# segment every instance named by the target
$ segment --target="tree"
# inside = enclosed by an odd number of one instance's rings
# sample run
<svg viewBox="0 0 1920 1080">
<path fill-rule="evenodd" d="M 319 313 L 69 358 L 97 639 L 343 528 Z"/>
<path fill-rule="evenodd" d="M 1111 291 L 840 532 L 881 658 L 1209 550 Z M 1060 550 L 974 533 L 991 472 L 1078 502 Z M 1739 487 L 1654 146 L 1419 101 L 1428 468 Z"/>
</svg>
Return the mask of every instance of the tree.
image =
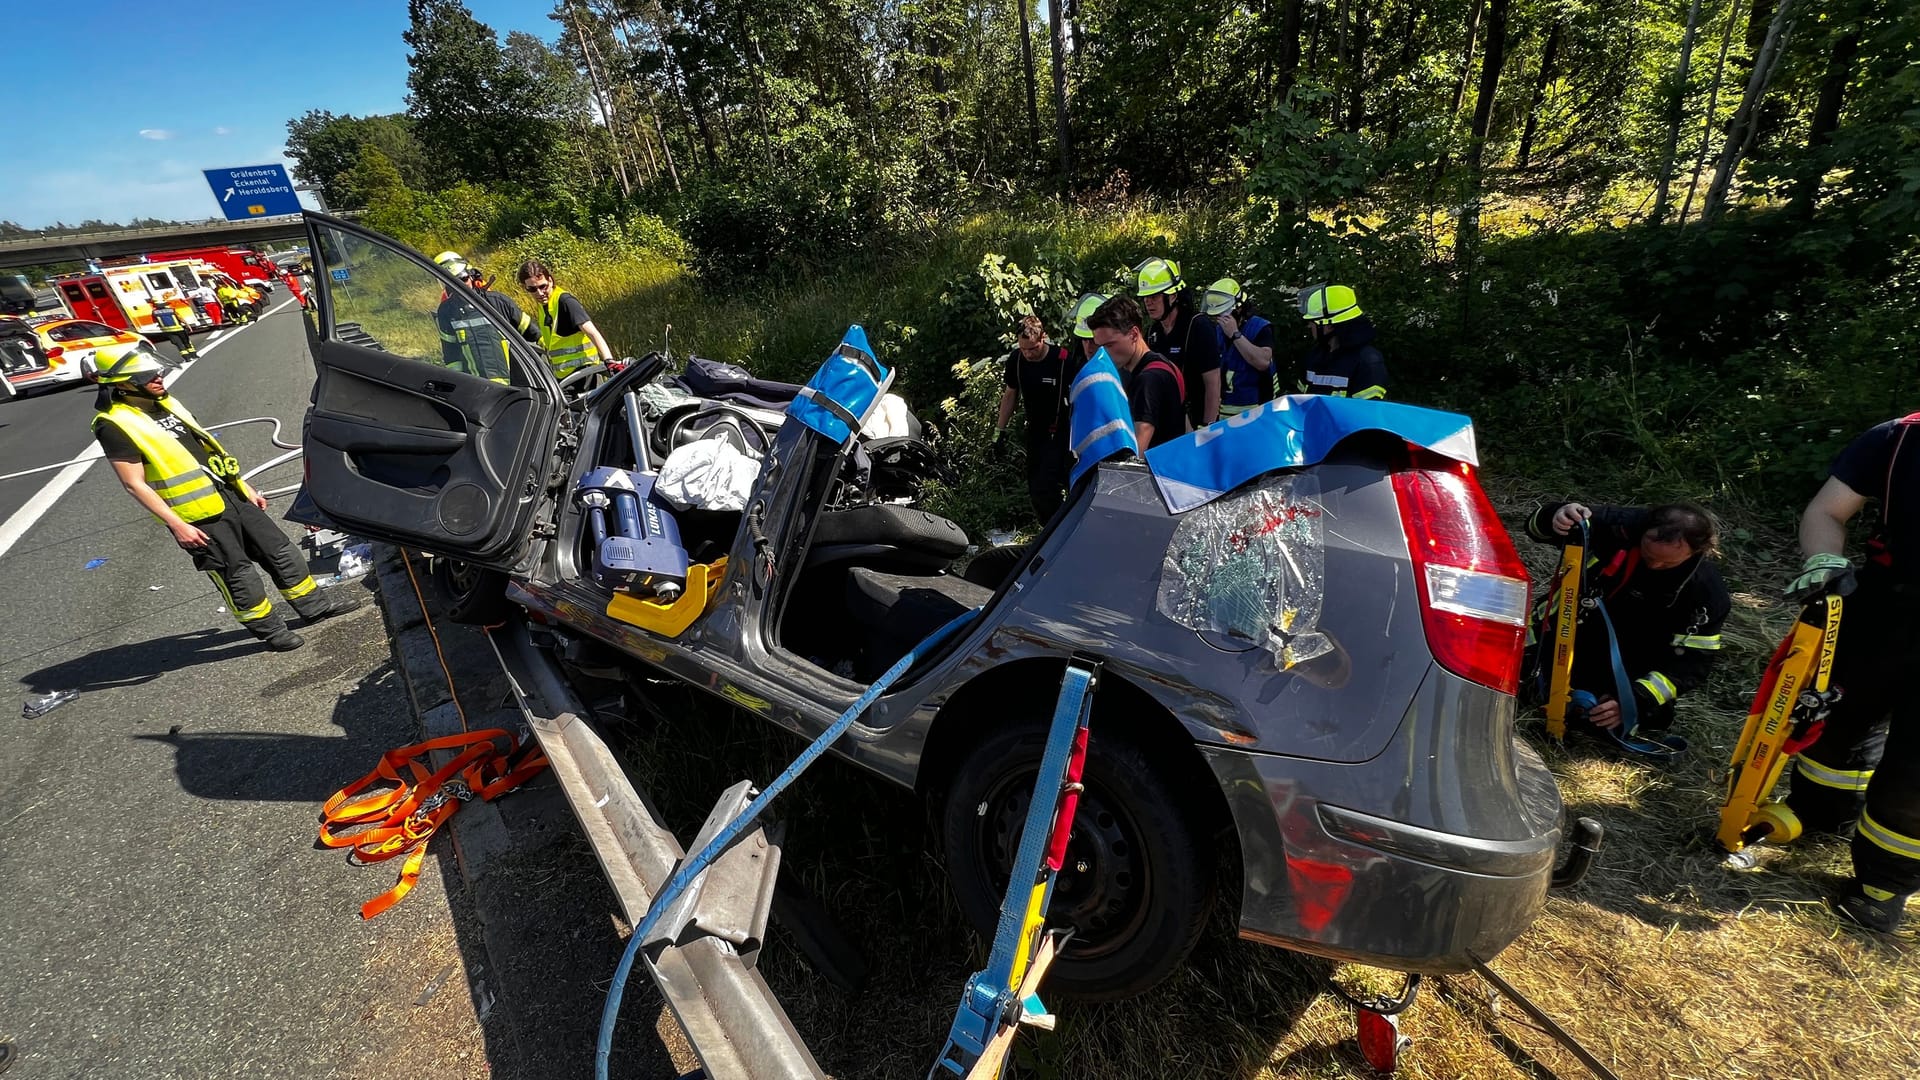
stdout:
<svg viewBox="0 0 1920 1080">
<path fill-rule="evenodd" d="M 1465 208 L 1460 219 L 1456 236 L 1456 263 L 1470 256 L 1478 239 L 1479 207 L 1483 187 L 1482 164 L 1485 144 L 1489 134 L 1500 75 L 1507 55 L 1506 27 L 1511 0 L 1487 0 L 1486 38 L 1466 161 L 1468 175 Z"/>
<path fill-rule="evenodd" d="M 1754 62 L 1745 93 L 1732 121 L 1703 209 L 1703 220 L 1714 221 L 1724 212 L 1732 179 L 1742 159 L 1751 148 L 1759 133 L 1761 108 L 1784 51 L 1784 39 L 1796 0 L 1779 0 Z"/>
<path fill-rule="evenodd" d="M 417 138 L 429 150 L 437 179 L 444 183 L 462 179 L 483 183 L 523 182 L 546 172 L 567 149 L 554 143 L 565 141 L 539 118 L 537 89 L 526 72 L 506 63 L 493 29 L 477 21 L 461 0 L 409 0 L 410 27 L 401 35 L 409 47 L 408 108 Z"/>
<path fill-rule="evenodd" d="M 1656 223 L 1664 219 L 1669 201 L 1669 187 L 1674 171 L 1681 127 L 1683 123 L 1691 60 L 1701 3 L 1697 0 L 1691 0 L 1679 57 L 1668 96 L 1666 140 L 1662 154 L 1651 218 Z"/>
<path fill-rule="evenodd" d="M 408 119 L 403 115 L 337 116 L 322 110 L 312 110 L 288 122 L 287 155 L 295 161 L 294 178 L 317 187 L 326 205 L 339 208 L 363 208 L 366 204 L 359 200 L 347 175 L 360 163 L 364 147 L 377 147 L 409 188 L 423 190 L 429 186 L 430 173 L 425 150 L 414 136 Z"/>
</svg>

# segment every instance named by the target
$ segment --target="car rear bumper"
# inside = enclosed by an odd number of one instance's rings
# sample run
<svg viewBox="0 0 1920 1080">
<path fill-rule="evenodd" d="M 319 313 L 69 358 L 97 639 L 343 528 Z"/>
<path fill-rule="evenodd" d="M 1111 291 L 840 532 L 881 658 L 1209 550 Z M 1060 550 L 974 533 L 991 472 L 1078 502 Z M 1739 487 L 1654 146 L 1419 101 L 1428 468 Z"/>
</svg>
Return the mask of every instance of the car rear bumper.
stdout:
<svg viewBox="0 0 1920 1080">
<path fill-rule="evenodd" d="M 65 384 L 81 380 L 82 375 L 77 366 L 63 366 L 62 368 L 18 373 L 10 373 L 5 377 L 16 391 L 24 391 Z"/>
<path fill-rule="evenodd" d="M 1338 764 L 1206 746 L 1203 750 L 1227 797 L 1240 837 L 1244 868 L 1240 932 L 1249 939 L 1346 961 L 1424 973 L 1454 973 L 1497 954 L 1526 929 L 1543 905 L 1560 837 L 1561 805 L 1556 784 L 1536 753 L 1512 737 L 1512 699 L 1435 671 L 1387 751 L 1366 763 Z"/>
</svg>

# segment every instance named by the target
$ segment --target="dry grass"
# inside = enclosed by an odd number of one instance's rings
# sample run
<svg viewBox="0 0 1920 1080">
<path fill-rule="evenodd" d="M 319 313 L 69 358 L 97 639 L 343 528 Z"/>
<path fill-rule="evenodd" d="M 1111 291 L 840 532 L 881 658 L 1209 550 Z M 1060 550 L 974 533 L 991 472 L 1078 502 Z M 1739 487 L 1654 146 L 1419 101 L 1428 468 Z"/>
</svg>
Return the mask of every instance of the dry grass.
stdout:
<svg viewBox="0 0 1920 1080">
<path fill-rule="evenodd" d="M 1734 511 L 1741 528 L 1723 565 L 1738 598 L 1721 667 L 1710 686 L 1683 702 L 1682 723 L 1696 750 L 1671 769 L 1621 760 L 1588 746 L 1542 747 L 1572 811 L 1597 817 L 1609 828 L 1605 849 L 1588 881 L 1560 897 L 1494 966 L 1624 1078 L 1920 1077 L 1920 975 L 1911 928 L 1888 942 L 1841 928 L 1821 900 L 1849 872 L 1846 846 L 1829 838 L 1769 852 L 1755 874 L 1723 870 L 1710 837 L 1729 751 L 1764 656 L 1790 619 L 1773 598 L 1786 569 L 1791 540 Z M 762 966 L 825 1068 L 845 1080 L 921 1076 L 944 1035 L 965 978 L 985 957 L 948 895 L 918 803 L 909 795 L 828 758 L 778 808 L 789 829 L 784 873 L 806 883 L 861 943 L 871 972 L 861 993 L 835 991 L 813 972 L 781 933 Z M 1398 984 L 1385 973 L 1332 965 L 1234 939 L 1232 898 L 1223 896 L 1213 924 L 1185 970 L 1146 998 L 1104 1006 L 1064 1004 L 1056 1034 L 1023 1037 L 1015 1077 L 1355 1079 L 1372 1075 L 1354 1047 L 1351 1010 L 1321 990 L 1325 977 L 1380 991 Z M 663 812 L 683 835 L 691 834 L 719 789 L 743 775 L 765 780 L 791 759 L 797 744 L 752 718 L 730 715 L 679 689 L 664 688 L 655 700 L 666 717 L 623 726 L 620 751 L 640 787 L 658 793 Z M 1582 1077 L 1582 1066 L 1475 975 L 1436 979 L 1401 1023 L 1414 1042 L 1400 1072 L 1412 1078 Z M 1522 516 L 1543 494 L 1511 481 L 1489 484 L 1517 534 Z M 1520 540 L 1536 574 L 1548 572 L 1551 552 Z"/>
</svg>

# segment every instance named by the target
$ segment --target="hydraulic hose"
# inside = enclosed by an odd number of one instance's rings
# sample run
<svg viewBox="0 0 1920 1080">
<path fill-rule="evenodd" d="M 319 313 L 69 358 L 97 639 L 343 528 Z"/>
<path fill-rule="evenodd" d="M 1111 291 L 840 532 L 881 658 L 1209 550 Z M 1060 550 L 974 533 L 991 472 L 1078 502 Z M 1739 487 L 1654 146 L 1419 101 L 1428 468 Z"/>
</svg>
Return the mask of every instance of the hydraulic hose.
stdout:
<svg viewBox="0 0 1920 1080">
<path fill-rule="evenodd" d="M 764 808 L 825 752 L 884 691 L 921 658 L 979 615 L 979 608 L 961 614 L 925 638 L 890 667 L 735 818 L 699 852 L 684 860 L 649 906 L 646 915 L 634 930 L 616 969 L 603 1010 L 596 1048 L 595 1080 L 608 1080 L 613 1034 L 629 974 L 642 945 L 652 933 L 659 916 L 699 874 L 751 825 Z"/>
</svg>

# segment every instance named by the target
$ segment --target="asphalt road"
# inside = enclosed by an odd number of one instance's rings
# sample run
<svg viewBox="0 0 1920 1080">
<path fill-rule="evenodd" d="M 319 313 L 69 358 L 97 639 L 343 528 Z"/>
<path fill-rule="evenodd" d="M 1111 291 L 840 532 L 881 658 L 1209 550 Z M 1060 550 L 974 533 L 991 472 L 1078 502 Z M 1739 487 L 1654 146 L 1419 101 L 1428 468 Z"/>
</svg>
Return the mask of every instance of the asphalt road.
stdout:
<svg viewBox="0 0 1920 1080">
<path fill-rule="evenodd" d="M 358 918 L 358 905 L 393 883 L 395 863 L 360 869 L 313 845 L 319 802 L 371 768 L 381 751 L 417 738 L 417 727 L 375 605 L 304 631 L 308 646 L 290 654 L 265 653 L 230 618 L 213 586 L 95 459 L 40 517 L 23 511 L 56 473 L 0 482 L 0 571 L 0 679 L 15 695 L 0 705 L 0 1042 L 14 1043 L 14 1077 L 484 1076 L 486 1049 L 465 976 L 478 957 L 460 932 L 441 875 L 451 864 L 432 858 L 414 896 L 370 923 Z M 226 338 L 181 375 L 173 390 L 204 423 L 277 415 L 296 437 L 312 374 L 296 306 Z M 78 457 L 90 444 L 91 389 L 0 405 L 0 473 Z M 247 466 L 276 455 L 261 424 L 233 430 L 225 443 Z M 21 717 L 16 701 L 63 688 L 81 691 L 76 699 L 34 720 Z M 297 481 L 297 464 L 262 479 L 264 488 Z M 442 990 L 415 1003 L 441 975 Z"/>
</svg>

